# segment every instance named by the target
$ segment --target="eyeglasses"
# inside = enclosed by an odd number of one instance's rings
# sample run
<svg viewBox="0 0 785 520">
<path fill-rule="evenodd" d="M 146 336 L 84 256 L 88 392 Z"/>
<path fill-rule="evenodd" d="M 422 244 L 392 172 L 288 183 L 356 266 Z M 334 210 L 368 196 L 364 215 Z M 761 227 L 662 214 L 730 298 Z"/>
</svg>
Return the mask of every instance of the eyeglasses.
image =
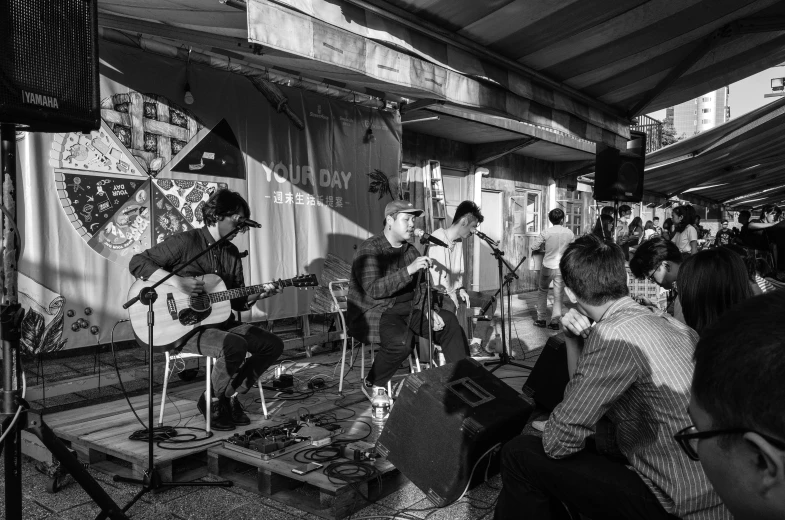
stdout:
<svg viewBox="0 0 785 520">
<path fill-rule="evenodd" d="M 674 438 L 689 458 L 695 461 L 699 461 L 698 446 L 700 440 L 714 437 L 722 435 L 741 434 L 752 432 L 763 438 L 776 447 L 781 449 L 785 449 L 785 442 L 760 433 L 754 430 L 745 428 L 735 428 L 712 430 L 702 432 L 697 430 L 696 426 L 692 425 L 681 430 L 674 435 Z"/>
<path fill-rule="evenodd" d="M 654 277 L 655 273 L 656 273 L 660 266 L 657 266 L 651 273 L 647 274 L 645 278 L 649 281 L 656 284 L 657 282 Z"/>
</svg>

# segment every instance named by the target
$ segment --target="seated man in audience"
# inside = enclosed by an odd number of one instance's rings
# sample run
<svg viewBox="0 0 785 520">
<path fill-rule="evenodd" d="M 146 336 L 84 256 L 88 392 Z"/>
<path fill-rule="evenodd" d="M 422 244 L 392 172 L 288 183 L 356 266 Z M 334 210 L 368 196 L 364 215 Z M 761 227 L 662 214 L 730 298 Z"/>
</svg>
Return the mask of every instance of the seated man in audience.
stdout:
<svg viewBox="0 0 785 520">
<path fill-rule="evenodd" d="M 731 519 L 700 466 L 689 458 L 673 441 L 672 436 L 690 423 L 687 411 L 693 366 L 692 359 L 697 333 L 663 313 L 637 304 L 629 297 L 623 254 L 618 246 L 604 242 L 593 235 L 585 235 L 568 247 L 560 263 L 567 296 L 577 305 L 563 316 L 570 379 L 562 402 L 552 411 L 541 438 L 525 434 L 505 444 L 501 458 L 503 486 L 495 512 L 496 520 L 563 518 L 563 506 L 593 519 Z M 616 443 L 626 459 L 626 464 L 597 453 L 590 438 L 603 415 L 616 427 Z"/>
<path fill-rule="evenodd" d="M 674 243 L 661 237 L 654 237 L 638 247 L 629 263 L 630 270 L 637 279 L 647 279 L 672 292 L 671 296 L 668 301 L 669 312 L 678 320 L 684 323 L 684 319 L 680 301 L 677 297 L 677 291 L 675 286 L 683 256 Z M 650 306 L 652 302 L 641 302 Z"/>
<path fill-rule="evenodd" d="M 785 518 L 785 367 L 785 291 L 776 291 L 741 302 L 728 311 L 724 318 L 706 329 L 695 350 L 695 366 L 689 410 L 695 424 L 676 435 L 677 439 L 689 456 L 700 461 L 711 483 L 736 520 L 772 520 Z"/>
</svg>

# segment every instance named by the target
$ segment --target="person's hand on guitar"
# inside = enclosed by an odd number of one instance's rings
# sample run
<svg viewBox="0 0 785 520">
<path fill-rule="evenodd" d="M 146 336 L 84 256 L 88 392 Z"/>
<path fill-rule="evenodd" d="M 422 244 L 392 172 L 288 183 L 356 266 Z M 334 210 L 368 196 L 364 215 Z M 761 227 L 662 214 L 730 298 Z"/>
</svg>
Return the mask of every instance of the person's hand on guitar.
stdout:
<svg viewBox="0 0 785 520">
<path fill-rule="evenodd" d="M 200 294 L 204 293 L 204 287 L 205 283 L 202 279 L 194 277 L 183 277 L 175 275 L 170 279 L 170 283 L 176 287 L 182 292 L 191 296 L 197 296 Z"/>
<path fill-rule="evenodd" d="M 253 295 L 248 296 L 248 304 L 252 305 L 260 299 L 268 298 L 272 296 L 281 292 L 281 291 L 275 284 L 269 283 L 264 285 L 264 292 Z"/>
</svg>

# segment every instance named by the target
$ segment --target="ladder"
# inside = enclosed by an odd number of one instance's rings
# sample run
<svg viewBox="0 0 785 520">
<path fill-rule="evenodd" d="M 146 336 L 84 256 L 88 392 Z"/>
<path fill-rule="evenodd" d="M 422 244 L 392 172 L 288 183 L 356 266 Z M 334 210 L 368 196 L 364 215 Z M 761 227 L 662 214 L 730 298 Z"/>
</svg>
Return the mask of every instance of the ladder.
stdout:
<svg viewBox="0 0 785 520">
<path fill-rule="evenodd" d="M 433 160 L 428 160 L 423 169 L 423 182 L 425 190 L 424 197 L 426 227 L 426 231 L 431 233 L 437 229 L 446 227 L 446 207 L 445 194 L 441 171 L 440 162 Z"/>
</svg>

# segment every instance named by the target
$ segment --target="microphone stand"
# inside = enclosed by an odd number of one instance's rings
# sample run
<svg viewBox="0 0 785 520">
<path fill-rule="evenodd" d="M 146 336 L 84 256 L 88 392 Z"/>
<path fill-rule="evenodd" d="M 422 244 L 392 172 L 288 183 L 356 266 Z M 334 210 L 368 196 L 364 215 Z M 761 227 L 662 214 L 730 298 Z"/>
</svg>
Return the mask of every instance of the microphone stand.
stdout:
<svg viewBox="0 0 785 520">
<path fill-rule="evenodd" d="M 528 366 L 514 362 L 511 348 L 508 341 L 505 326 L 505 316 L 504 289 L 507 285 L 507 319 L 511 321 L 511 305 L 510 290 L 509 286 L 513 280 L 519 278 L 515 272 L 526 258 L 525 256 L 517 266 L 513 267 L 508 263 L 504 257 L 504 252 L 497 248 L 494 242 L 488 237 L 482 237 L 486 242 L 492 251 L 492 255 L 497 261 L 500 286 L 497 294 L 499 294 L 501 303 L 500 307 L 502 346 L 502 350 L 499 355 L 499 361 L 485 362 L 484 366 L 496 366 L 490 370 L 491 373 L 506 365 L 511 365 L 517 367 L 531 370 L 533 368 Z M 504 277 L 503 270 L 505 266 L 509 270 L 508 274 Z"/>
<path fill-rule="evenodd" d="M 148 306 L 147 320 L 148 328 L 148 432 L 148 466 L 142 479 L 129 478 L 114 474 L 113 481 L 142 485 L 142 489 L 126 504 L 122 510 L 124 512 L 131 508 L 142 496 L 149 492 L 165 488 L 188 486 L 208 486 L 229 487 L 233 486 L 233 482 L 229 481 L 207 482 L 163 482 L 154 464 L 154 442 L 153 426 L 154 422 L 153 413 L 153 373 L 154 333 L 155 313 L 153 305 L 158 296 L 155 289 L 180 272 L 187 266 L 221 245 L 232 240 L 240 231 L 249 226 L 242 220 L 232 231 L 209 246 L 201 252 L 189 259 L 180 267 L 149 287 L 143 288 L 138 295 L 123 304 L 123 309 L 127 309 L 138 302 Z M 102 513 L 95 520 L 104 520 L 107 516 Z M 213 396 L 206 396 L 208 400 Z"/>
</svg>

